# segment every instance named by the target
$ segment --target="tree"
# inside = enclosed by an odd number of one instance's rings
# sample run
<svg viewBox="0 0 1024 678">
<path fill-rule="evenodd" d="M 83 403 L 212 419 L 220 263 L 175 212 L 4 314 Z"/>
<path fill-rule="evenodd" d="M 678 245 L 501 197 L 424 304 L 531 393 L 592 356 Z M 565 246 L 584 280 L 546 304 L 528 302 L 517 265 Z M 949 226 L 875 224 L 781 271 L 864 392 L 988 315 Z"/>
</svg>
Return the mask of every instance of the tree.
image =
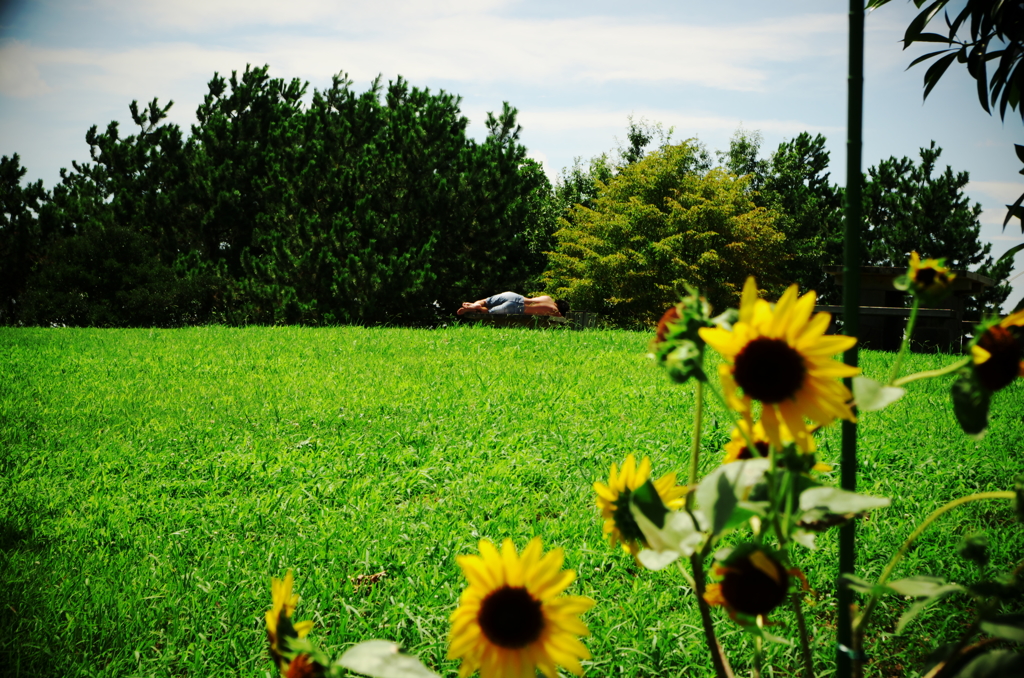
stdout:
<svg viewBox="0 0 1024 678">
<path fill-rule="evenodd" d="M 550 183 L 520 145 L 516 110 L 506 104 L 500 116 L 488 115 L 488 136 L 482 144 L 469 139 L 457 96 L 415 88 L 399 77 L 384 92 L 377 81 L 361 96 L 351 92 L 349 80 L 340 74 L 326 93 L 315 92 L 302 131 L 289 132 L 305 141 L 295 152 L 296 169 L 279 173 L 274 190 L 281 196 L 276 213 L 258 216 L 250 245 L 241 255 L 235 302 L 251 322 L 415 322 L 448 315 L 458 302 L 487 289 L 522 288 L 543 269 L 543 256 L 537 245 L 553 230 L 543 204 L 551 199 Z"/>
<path fill-rule="evenodd" d="M 950 0 L 934 0 L 914 19 L 905 31 L 904 50 L 915 43 L 946 43 L 948 47 L 919 57 L 911 62 L 911 66 L 939 56 L 924 74 L 923 83 L 925 99 L 954 60 L 966 65 L 969 74 L 976 80 L 979 103 L 989 115 L 996 106 L 1004 121 L 1007 108 L 1017 110 L 1024 122 L 1024 108 L 1020 104 L 1024 88 L 1024 3 L 999 0 L 967 0 L 954 19 L 945 10 Z M 1008 208 L 1003 227 L 1015 216 L 1019 219 L 1024 233 L 1024 193 Z M 940 13 L 944 15 L 946 35 L 925 30 Z M 867 7 L 873 9 L 886 4 L 891 0 L 869 0 Z M 1024 162 L 1024 146 L 1014 145 L 1018 159 Z M 960 37 L 960 30 L 969 29 L 969 37 Z M 996 60 L 995 69 L 989 73 L 988 63 Z M 925 0 L 913 0 L 919 9 L 925 4 Z"/>
<path fill-rule="evenodd" d="M 777 281 L 777 262 L 784 258 L 784 235 L 775 228 L 777 213 L 754 205 L 747 190 L 747 180 L 718 169 L 700 173 L 701 147 L 692 141 L 657 149 L 599 186 L 593 209 L 580 205 L 573 208 L 573 220 L 563 220 L 544 280 L 549 293 L 569 300 L 574 307 L 604 312 L 624 326 L 651 323 L 677 299 L 685 282 L 702 290 L 717 309 L 736 304 L 745 278 L 753 273 L 770 286 Z"/>
<path fill-rule="evenodd" d="M 506 103 L 499 115 L 487 114 L 488 137 L 481 143 L 468 138 L 458 96 L 411 87 L 403 78 L 357 95 L 343 73 L 305 105 L 306 83 L 271 78 L 266 66 L 223 77 L 215 73 L 187 141 L 175 125 L 161 124 L 169 108 L 154 100 L 146 110 L 130 105 L 139 133 L 123 137 L 116 121 L 100 133 L 95 126 L 86 133 L 92 162 L 74 164 L 39 210 L 33 228 L 55 234 L 28 284 L 33 297 L 33 322 L 174 323 L 166 315 L 143 315 L 121 292 L 133 286 L 154 291 L 146 303 L 177 309 L 182 322 L 203 322 L 214 317 L 237 323 L 355 323 L 414 322 L 448 315 L 462 299 L 479 296 L 481 289 L 523 289 L 542 272 L 556 217 L 551 186 L 539 165 L 527 159 L 514 109 Z M 14 168 L 8 183 L 16 187 L 21 176 Z"/>
<path fill-rule="evenodd" d="M 40 181 L 22 187 L 21 181 L 27 171 L 21 164 L 17 153 L 11 157 L 3 156 L 0 160 L 0 257 L 3 273 L 0 277 L 0 324 L 11 324 L 18 314 L 18 304 L 32 269 L 41 257 L 45 244 L 45 238 L 37 216 L 48 196 Z"/>
<path fill-rule="evenodd" d="M 39 208 L 38 227 L 46 244 L 25 284 L 20 320 L 32 324 L 100 325 L 104 326 L 167 325 L 207 321 L 214 292 L 203 285 L 200 277 L 184 274 L 177 266 L 179 256 L 188 245 L 180 226 L 188 214 L 187 193 L 183 189 L 189 168 L 188 151 L 177 125 L 160 124 L 172 104 L 161 107 L 156 98 L 142 111 L 134 100 L 129 107 L 139 133 L 122 138 L 118 123 L 112 121 L 103 133 L 94 126 L 85 134 L 92 162 L 72 162 L 73 171 L 61 170 L 61 181 Z"/>
<path fill-rule="evenodd" d="M 719 160 L 729 172 L 748 178 L 752 201 L 758 206 L 772 210 L 780 215 L 776 227 L 786 235 L 787 258 L 779 262 L 778 273 L 783 282 L 798 284 L 801 290 L 815 290 L 822 300 L 837 297 L 837 288 L 822 267 L 830 238 L 841 232 L 842 193 L 838 187 L 829 181 L 829 153 L 825 148 L 826 138 L 819 134 L 813 137 L 805 132 L 790 140 L 782 142 L 769 159 L 760 159 L 759 154 L 762 139 L 760 133 L 738 130 L 731 138 L 729 152 L 718 152 Z"/>
<path fill-rule="evenodd" d="M 941 150 L 933 141 L 929 147 L 920 149 L 920 165 L 909 158 L 890 158 L 869 169 L 863 187 L 863 201 L 866 226 L 862 238 L 865 265 L 905 267 L 911 251 L 916 251 L 924 258 L 945 258 L 948 266 L 954 269 L 971 270 L 992 278 L 1000 283 L 969 303 L 968 310 L 976 320 L 983 310 L 998 309 L 1010 293 L 1010 286 L 1005 282 L 1014 266 L 1011 258 L 996 263 L 990 255 L 991 245 L 979 241 L 981 204 L 971 202 L 963 192 L 970 179 L 967 172 L 954 173 L 948 165 L 940 174 L 934 174 Z M 833 257 L 837 264 L 841 252 L 834 246 Z"/>
</svg>

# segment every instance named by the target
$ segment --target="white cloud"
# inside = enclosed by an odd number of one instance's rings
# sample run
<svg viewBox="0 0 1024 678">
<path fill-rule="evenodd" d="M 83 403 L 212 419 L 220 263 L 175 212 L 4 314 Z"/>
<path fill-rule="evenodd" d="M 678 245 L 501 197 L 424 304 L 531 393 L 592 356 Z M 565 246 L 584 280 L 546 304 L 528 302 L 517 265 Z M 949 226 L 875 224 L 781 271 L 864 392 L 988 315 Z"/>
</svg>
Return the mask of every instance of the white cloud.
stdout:
<svg viewBox="0 0 1024 678">
<path fill-rule="evenodd" d="M 966 188 L 966 192 L 976 200 L 980 200 L 974 194 L 981 193 L 989 199 L 980 202 L 1008 205 L 1013 204 L 1024 191 L 1024 184 L 1013 182 L 979 181 L 971 181 Z M 1001 225 L 1003 216 L 1002 214 L 998 220 Z"/>
<path fill-rule="evenodd" d="M 556 86 L 560 83 L 595 84 L 610 82 L 689 84 L 732 91 L 765 91 L 776 84 L 771 65 L 802 63 L 804 68 L 844 53 L 845 17 L 841 14 L 811 14 L 750 22 L 708 26 L 672 21 L 636 20 L 598 16 L 582 16 L 570 19 L 515 18 L 497 13 L 504 3 L 451 0 L 439 4 L 395 0 L 383 3 L 336 3 L 325 0 L 291 3 L 266 0 L 187 0 L 174 3 L 106 3 L 107 8 L 124 13 L 135 31 L 151 27 L 154 43 L 126 50 L 47 50 L 48 59 L 98 67 L 98 83 L 117 87 L 120 83 L 180 78 L 197 68 L 208 76 L 215 68 L 241 68 L 244 63 L 269 63 L 291 76 L 321 80 L 342 69 L 358 80 L 401 74 L 413 81 L 441 79 L 465 82 L 503 82 Z M 274 32 L 231 30 L 244 24 L 274 27 Z M 177 27 L 192 35 L 170 33 L 168 27 Z M 780 77 L 800 77 L 800 67 Z"/>
<path fill-rule="evenodd" d="M 557 178 L 557 171 L 551 167 L 546 154 L 541 151 L 534 150 L 528 152 L 526 156 L 541 164 L 542 168 L 548 179 L 553 185 Z"/>
<path fill-rule="evenodd" d="M 510 4 L 503 0 L 377 0 L 373 2 L 339 2 L 335 0 L 219 0 L 165 0 L 157 2 L 141 2 L 137 0 L 98 0 L 97 6 L 149 29 L 164 30 L 170 28 L 199 33 L 213 33 L 245 27 L 257 26 L 278 28 L 290 26 L 316 26 L 329 29 L 363 31 L 384 25 L 420 20 L 426 17 L 486 13 Z"/>
<path fill-rule="evenodd" d="M 674 138 L 678 138 L 679 133 L 690 134 L 689 130 L 705 131 L 712 130 L 732 132 L 741 128 L 782 135 L 795 135 L 805 131 L 816 133 L 840 133 L 846 128 L 816 125 L 796 120 L 763 119 L 752 120 L 729 116 L 703 116 L 683 115 L 671 110 L 643 109 L 596 110 L 592 107 L 577 109 L 550 109 L 546 110 L 528 109 L 520 111 L 519 120 L 530 131 L 556 131 L 580 129 L 603 129 L 607 128 L 622 129 L 626 124 L 627 116 L 631 114 L 637 120 L 644 118 L 662 123 L 666 127 L 675 127 Z"/>
<path fill-rule="evenodd" d="M 12 40 L 0 44 L 0 94 L 21 98 L 28 98 L 43 95 L 51 89 L 43 79 L 33 58 L 33 52 L 29 45 L 23 42 Z"/>
</svg>

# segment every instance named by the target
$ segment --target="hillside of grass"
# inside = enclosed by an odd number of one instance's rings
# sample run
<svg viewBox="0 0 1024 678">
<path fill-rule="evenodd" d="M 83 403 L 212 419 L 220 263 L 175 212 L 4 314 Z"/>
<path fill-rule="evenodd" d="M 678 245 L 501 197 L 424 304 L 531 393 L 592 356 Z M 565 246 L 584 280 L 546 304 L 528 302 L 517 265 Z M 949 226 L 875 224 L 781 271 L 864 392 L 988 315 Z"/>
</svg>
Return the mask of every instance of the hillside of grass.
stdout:
<svg viewBox="0 0 1024 678">
<path fill-rule="evenodd" d="M 176 330 L 0 329 L 0 674 L 11 676 L 271 676 L 263 629 L 271 578 L 293 568 L 300 601 L 295 618 L 315 620 L 314 638 L 332 655 L 361 639 L 384 638 L 400 642 L 444 675 L 454 675 L 458 664 L 445 659 L 447 621 L 465 584 L 454 556 L 475 552 L 478 540 L 512 538 L 520 549 L 535 534 L 549 547 L 561 546 L 578 579 L 568 592 L 594 597 L 598 605 L 584 617 L 592 631 L 586 676 L 711 676 L 692 593 L 678 572 L 643 572 L 620 550 L 611 550 L 602 534 L 591 486 L 627 454 L 650 455 L 656 474 L 686 469 L 692 420 L 692 387 L 673 385 L 645 355 L 648 335 L 619 331 L 536 331 L 459 327 L 434 330 L 343 328 L 226 328 L 217 326 Z M 1019 382 L 996 395 L 990 433 L 978 443 L 960 434 L 948 405 L 948 379 L 910 385 L 908 398 L 861 419 L 859 491 L 892 497 L 893 504 L 859 523 L 858 575 L 874 578 L 917 521 L 950 499 L 979 490 L 1008 489 L 1024 466 L 1024 413 Z M 963 534 L 986 531 L 992 548 L 992 572 L 1006 569 L 1024 556 L 1024 532 L 1005 503 L 978 503 L 947 516 L 921 539 L 895 576 L 934 573 L 966 584 L 979 577 L 976 567 L 954 555 Z M 916 675 L 927 649 L 955 637 L 970 620 L 955 596 L 912 623 L 903 637 L 891 635 L 905 602 L 886 600 L 870 645 L 869 675 Z M 835 531 L 820 536 L 817 550 L 799 554 L 809 579 L 818 667 L 827 675 L 834 650 Z M 729 433 L 728 416 L 710 401 L 701 470 L 715 468 Z M 746 638 L 724 614 L 716 616 L 737 671 L 749 665 Z M 766 661 L 790 676 L 798 664 L 792 647 L 771 646 Z M 820 458 L 838 467 L 839 427 L 819 434 Z M 866 373 L 886 376 L 892 354 L 861 352 Z M 949 356 L 911 355 L 905 371 L 939 367 Z M 773 634 L 795 639 L 791 619 L 781 613 Z"/>
</svg>

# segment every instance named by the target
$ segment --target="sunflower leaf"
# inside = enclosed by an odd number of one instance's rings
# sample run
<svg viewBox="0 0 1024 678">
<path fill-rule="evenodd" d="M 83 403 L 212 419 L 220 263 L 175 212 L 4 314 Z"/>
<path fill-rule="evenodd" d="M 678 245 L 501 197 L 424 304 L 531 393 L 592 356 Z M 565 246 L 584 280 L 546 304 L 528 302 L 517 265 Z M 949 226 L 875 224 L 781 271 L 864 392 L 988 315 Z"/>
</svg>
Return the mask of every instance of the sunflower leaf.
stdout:
<svg viewBox="0 0 1024 678">
<path fill-rule="evenodd" d="M 634 513 L 639 512 L 647 518 L 656 528 L 661 529 L 665 524 L 665 517 L 669 512 L 657 491 L 652 480 L 648 478 L 642 485 L 631 492 L 630 499 L 630 508 Z"/>
<path fill-rule="evenodd" d="M 855 403 L 859 411 L 875 411 L 883 409 L 901 398 L 907 392 L 903 388 L 885 385 L 873 379 L 863 376 L 855 376 L 852 384 Z"/>
<path fill-rule="evenodd" d="M 947 583 L 942 578 L 920 575 L 887 583 L 886 588 L 896 594 L 918 598 L 929 598 L 939 595 L 946 595 L 954 591 L 964 590 L 960 585 Z"/>
<path fill-rule="evenodd" d="M 751 490 L 763 477 L 768 468 L 768 459 L 759 458 L 722 465 L 703 479 L 695 492 L 698 504 L 706 514 L 711 525 L 712 534 L 717 535 L 727 529 L 733 520 L 733 514 L 741 502 L 745 502 Z"/>
<path fill-rule="evenodd" d="M 901 616 L 895 630 L 896 635 L 901 634 L 908 623 L 927 607 L 949 595 L 964 590 L 961 586 L 954 584 L 936 584 L 934 588 L 929 588 L 930 584 L 917 581 L 910 586 L 915 589 L 920 586 L 920 590 L 928 589 L 932 592 L 917 599 Z M 916 578 L 910 579 L 932 579 L 927 577 Z M 893 582 L 889 588 L 894 584 L 898 584 L 901 582 Z M 904 583 L 909 580 L 900 580 Z"/>
<path fill-rule="evenodd" d="M 994 636 L 1020 643 L 1024 643 L 1024 615 L 1017 614 L 1013 615 L 1003 615 L 981 622 L 981 630 Z"/>
<path fill-rule="evenodd" d="M 876 589 L 876 585 L 869 582 L 861 578 L 849 573 L 845 573 L 840 576 L 840 585 L 863 594 L 872 594 Z"/>
<path fill-rule="evenodd" d="M 823 486 L 808 489 L 800 494 L 800 507 L 801 511 L 824 510 L 831 514 L 840 515 L 854 514 L 877 508 L 885 507 L 890 504 L 890 499 L 886 497 L 874 497 L 855 493 L 833 487 Z"/>
<path fill-rule="evenodd" d="M 654 571 L 662 569 L 681 557 L 691 556 L 704 540 L 705 536 L 694 519 L 701 520 L 700 514 L 696 512 L 693 517 L 686 511 L 670 512 L 665 518 L 663 528 L 658 528 L 632 501 L 630 506 L 634 519 L 644 535 L 648 546 L 637 554 L 638 560 L 648 569 Z"/>
<path fill-rule="evenodd" d="M 983 654 L 973 659 L 956 674 L 956 678 L 998 678 L 1006 676 L 1021 675 L 1024 671 L 1024 655 L 1015 652 L 1004 650 L 995 650 Z"/>
<path fill-rule="evenodd" d="M 988 414 L 991 397 L 991 393 L 974 378 L 971 369 L 963 368 L 951 389 L 954 414 L 963 431 L 976 439 L 982 439 L 988 427 Z"/>
<path fill-rule="evenodd" d="M 421 663 L 417 657 L 403 653 L 397 643 L 381 640 L 369 640 L 357 644 L 349 649 L 334 664 L 356 673 L 367 675 L 373 678 L 439 678 L 439 676 Z"/>
</svg>

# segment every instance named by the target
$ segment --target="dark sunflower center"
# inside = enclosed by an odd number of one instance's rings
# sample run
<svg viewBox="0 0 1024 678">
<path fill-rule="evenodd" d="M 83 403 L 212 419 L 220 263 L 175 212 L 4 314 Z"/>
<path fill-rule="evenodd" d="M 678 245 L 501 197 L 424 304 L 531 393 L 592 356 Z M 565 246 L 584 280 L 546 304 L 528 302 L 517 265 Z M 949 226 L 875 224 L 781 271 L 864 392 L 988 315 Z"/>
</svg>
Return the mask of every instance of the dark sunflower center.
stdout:
<svg viewBox="0 0 1024 678">
<path fill-rule="evenodd" d="M 986 362 L 975 366 L 975 373 L 979 381 L 983 386 L 991 391 L 997 391 L 1009 385 L 1020 374 L 1020 363 L 1022 355 L 1022 346 L 1012 330 L 996 325 L 988 329 L 978 342 L 979 346 L 989 352 L 991 356 Z"/>
<path fill-rule="evenodd" d="M 915 281 L 921 286 L 926 288 L 929 287 L 936 282 L 937 271 L 932 268 L 923 268 L 918 270 L 915 276 Z"/>
<path fill-rule="evenodd" d="M 508 649 L 519 649 L 527 646 L 537 640 L 544 628 L 544 619 L 540 601 L 533 598 L 525 588 L 505 586 L 494 591 L 484 598 L 478 617 L 478 621 L 482 631 L 489 641 L 495 645 Z"/>
<path fill-rule="evenodd" d="M 757 454 L 752 454 L 749 446 L 744 446 L 737 457 L 738 460 L 744 460 L 758 458 L 769 457 L 770 445 L 767 441 L 755 441 L 754 446 Z"/>
<path fill-rule="evenodd" d="M 749 342 L 736 356 L 734 366 L 734 378 L 747 396 L 765 403 L 774 404 L 793 397 L 802 385 L 806 373 L 806 369 L 802 356 L 792 347 L 783 340 L 760 337 Z"/>
<path fill-rule="evenodd" d="M 625 541 L 633 541 L 645 544 L 644 535 L 633 517 L 630 507 L 631 490 L 624 490 L 618 497 L 616 501 L 616 507 L 613 513 L 613 518 L 616 527 Z"/>
<path fill-rule="evenodd" d="M 722 595 L 733 610 L 753 616 L 767 614 L 784 601 L 788 588 L 788 574 L 776 563 L 772 562 L 780 579 L 777 581 L 757 567 L 746 557 L 729 564 L 729 569 L 721 583 Z"/>
</svg>

